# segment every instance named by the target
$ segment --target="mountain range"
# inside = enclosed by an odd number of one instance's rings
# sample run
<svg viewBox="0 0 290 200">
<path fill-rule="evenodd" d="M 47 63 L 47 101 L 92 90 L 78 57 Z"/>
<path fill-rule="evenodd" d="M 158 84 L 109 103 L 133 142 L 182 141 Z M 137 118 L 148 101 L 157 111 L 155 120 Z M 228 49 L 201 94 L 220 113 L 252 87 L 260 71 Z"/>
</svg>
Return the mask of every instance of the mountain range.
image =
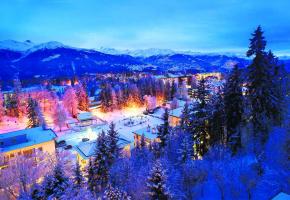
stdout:
<svg viewBox="0 0 290 200">
<path fill-rule="evenodd" d="M 120 51 L 112 48 L 86 49 L 71 47 L 55 41 L 39 44 L 35 44 L 29 40 L 21 42 L 10 40 L 0 41 L 0 79 L 5 80 L 10 80 L 18 74 L 21 79 L 30 79 L 34 77 L 54 78 L 59 77 L 69 77 L 75 75 L 82 75 L 88 73 L 98 73 L 113 72 L 111 73 L 134 71 L 142 71 L 158 73 L 163 72 L 198 72 L 221 71 L 229 71 L 237 62 L 241 68 L 249 64 L 249 60 L 243 57 L 239 57 L 232 54 L 209 54 L 186 51 L 175 51 L 168 49 L 124 50 Z M 284 58 L 285 63 L 290 63 L 288 58 Z"/>
</svg>

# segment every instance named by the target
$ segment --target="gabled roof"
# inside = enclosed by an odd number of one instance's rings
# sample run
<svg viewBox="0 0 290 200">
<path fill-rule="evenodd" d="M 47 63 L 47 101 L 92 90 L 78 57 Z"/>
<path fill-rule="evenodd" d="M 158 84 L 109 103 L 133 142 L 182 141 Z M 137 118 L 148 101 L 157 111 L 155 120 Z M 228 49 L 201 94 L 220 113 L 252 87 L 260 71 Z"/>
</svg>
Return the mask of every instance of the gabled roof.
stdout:
<svg viewBox="0 0 290 200">
<path fill-rule="evenodd" d="M 53 140 L 57 137 L 53 130 L 49 129 L 44 130 L 42 127 L 35 127 L 37 128 L 25 129 L 17 131 L 0 134 L 0 152 L 6 152 L 31 146 Z"/>
</svg>

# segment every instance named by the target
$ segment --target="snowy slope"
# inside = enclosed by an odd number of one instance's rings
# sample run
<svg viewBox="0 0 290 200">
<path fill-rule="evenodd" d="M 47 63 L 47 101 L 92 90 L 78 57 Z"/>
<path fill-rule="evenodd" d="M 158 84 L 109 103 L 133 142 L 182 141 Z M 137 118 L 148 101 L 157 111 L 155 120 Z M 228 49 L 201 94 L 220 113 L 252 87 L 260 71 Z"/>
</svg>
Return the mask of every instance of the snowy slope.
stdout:
<svg viewBox="0 0 290 200">
<path fill-rule="evenodd" d="M 0 41 L 0 49 L 4 49 L 9 50 L 22 52 L 27 50 L 33 47 L 34 46 L 34 42 L 33 44 L 30 40 L 23 41 L 25 42 L 20 42 L 13 40 L 3 40 L 5 41 Z"/>
</svg>

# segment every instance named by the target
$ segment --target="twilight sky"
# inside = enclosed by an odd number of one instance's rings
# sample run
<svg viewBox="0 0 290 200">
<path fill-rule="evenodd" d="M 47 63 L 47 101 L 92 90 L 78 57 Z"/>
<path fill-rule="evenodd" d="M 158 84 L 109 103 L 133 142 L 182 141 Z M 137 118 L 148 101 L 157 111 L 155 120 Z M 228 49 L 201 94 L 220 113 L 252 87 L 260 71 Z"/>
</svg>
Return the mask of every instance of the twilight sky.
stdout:
<svg viewBox="0 0 290 200">
<path fill-rule="evenodd" d="M 268 42 L 268 47 L 277 53 L 290 53 L 290 0 L 284 0 L 6 0 L 0 0 L 0 40 L 12 39 L 22 41 L 29 39 L 36 43 L 51 41 L 58 41 L 71 46 L 90 48 L 109 47 L 123 49 L 166 48 L 181 50 L 206 51 L 210 52 L 223 51 L 243 51 L 247 48 L 250 34 L 258 24 L 262 25 Z"/>
</svg>

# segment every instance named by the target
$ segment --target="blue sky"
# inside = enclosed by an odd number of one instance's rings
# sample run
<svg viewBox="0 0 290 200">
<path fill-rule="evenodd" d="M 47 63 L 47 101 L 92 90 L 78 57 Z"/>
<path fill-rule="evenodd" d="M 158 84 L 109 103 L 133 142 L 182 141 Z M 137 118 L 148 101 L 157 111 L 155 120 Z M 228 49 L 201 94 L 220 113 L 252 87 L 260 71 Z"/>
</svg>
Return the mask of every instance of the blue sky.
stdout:
<svg viewBox="0 0 290 200">
<path fill-rule="evenodd" d="M 58 41 L 68 45 L 87 48 L 110 47 L 123 49 L 166 48 L 181 50 L 206 51 L 243 51 L 247 48 L 250 35 L 257 25 L 261 24 L 265 32 L 269 48 L 276 52 L 283 52 L 288 53 L 290 49 L 290 0 L 165 0 L 41 0 L 0 0 L 0 40 L 12 39 L 22 41 L 29 39 L 36 43 L 51 41 Z"/>
</svg>

